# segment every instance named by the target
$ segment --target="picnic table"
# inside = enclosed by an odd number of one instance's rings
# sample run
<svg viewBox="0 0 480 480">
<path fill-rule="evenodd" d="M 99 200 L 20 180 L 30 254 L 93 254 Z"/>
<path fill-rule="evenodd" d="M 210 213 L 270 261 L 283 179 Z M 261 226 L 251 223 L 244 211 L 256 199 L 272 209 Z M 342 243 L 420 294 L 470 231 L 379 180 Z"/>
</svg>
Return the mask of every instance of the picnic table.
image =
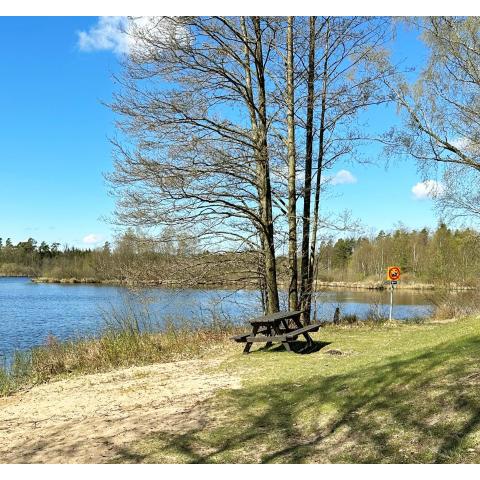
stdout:
<svg viewBox="0 0 480 480">
<path fill-rule="evenodd" d="M 296 341 L 299 335 L 303 335 L 307 342 L 307 347 L 313 346 L 313 342 L 308 332 L 316 332 L 320 327 L 321 323 L 311 324 L 303 326 L 299 318 L 303 312 L 300 310 L 293 311 L 279 312 L 272 314 L 255 318 L 249 321 L 252 327 L 252 331 L 247 333 L 230 337 L 237 342 L 246 343 L 243 353 L 248 354 L 251 347 L 254 342 L 265 342 L 267 347 L 271 346 L 273 342 L 281 342 L 287 351 L 291 351 L 291 343 Z"/>
</svg>

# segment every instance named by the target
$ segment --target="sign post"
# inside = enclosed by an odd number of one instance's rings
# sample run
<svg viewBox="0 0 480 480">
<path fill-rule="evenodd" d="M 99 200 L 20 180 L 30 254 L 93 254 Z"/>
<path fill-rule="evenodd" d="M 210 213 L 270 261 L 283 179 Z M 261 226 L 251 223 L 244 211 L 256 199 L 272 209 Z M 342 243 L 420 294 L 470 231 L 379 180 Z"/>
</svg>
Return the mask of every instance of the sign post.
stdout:
<svg viewBox="0 0 480 480">
<path fill-rule="evenodd" d="M 387 279 L 389 280 L 390 284 L 390 302 L 389 317 L 389 321 L 393 320 L 392 319 L 393 309 L 393 295 L 394 289 L 397 284 L 401 274 L 400 269 L 398 266 L 392 266 L 387 268 Z"/>
<path fill-rule="evenodd" d="M 393 305 L 393 292 L 394 288 L 392 283 L 390 290 L 390 302 L 389 317 L 389 321 L 392 321 Z"/>
</svg>

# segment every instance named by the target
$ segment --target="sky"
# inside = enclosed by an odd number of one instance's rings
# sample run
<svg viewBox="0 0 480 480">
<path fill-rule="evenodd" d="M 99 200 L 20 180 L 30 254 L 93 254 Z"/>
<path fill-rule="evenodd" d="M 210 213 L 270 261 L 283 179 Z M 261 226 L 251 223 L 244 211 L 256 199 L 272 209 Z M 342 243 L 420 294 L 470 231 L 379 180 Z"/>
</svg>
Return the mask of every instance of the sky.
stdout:
<svg viewBox="0 0 480 480">
<path fill-rule="evenodd" d="M 0 129 L 1 135 L 0 164 L 0 237 L 10 237 L 14 243 L 33 237 L 39 241 L 58 242 L 62 245 L 93 248 L 112 238 L 115 230 L 109 220 L 115 206 L 103 174 L 112 170 L 112 158 L 109 138 L 115 134 L 113 113 L 103 103 L 110 101 L 114 87 L 112 75 L 119 70 L 119 58 L 129 47 L 119 30 L 124 21 L 121 17 L 0 17 Z M 429 193 L 437 185 L 434 178 L 422 179 L 413 160 L 390 160 L 389 169 L 385 169 L 385 159 L 378 145 L 367 145 L 361 152 L 368 164 L 338 163 L 329 174 L 333 179 L 329 195 L 324 204 L 324 212 L 351 211 L 353 217 L 361 220 L 367 231 L 391 230 L 399 221 L 410 228 L 435 227 L 438 222 Z M 408 59 L 407 63 L 420 65 L 425 57 L 425 51 L 415 32 L 400 30 L 395 45 L 394 55 L 396 60 Z M 398 122 L 394 106 L 383 106 L 369 113 L 368 118 L 372 131 Z"/>
</svg>

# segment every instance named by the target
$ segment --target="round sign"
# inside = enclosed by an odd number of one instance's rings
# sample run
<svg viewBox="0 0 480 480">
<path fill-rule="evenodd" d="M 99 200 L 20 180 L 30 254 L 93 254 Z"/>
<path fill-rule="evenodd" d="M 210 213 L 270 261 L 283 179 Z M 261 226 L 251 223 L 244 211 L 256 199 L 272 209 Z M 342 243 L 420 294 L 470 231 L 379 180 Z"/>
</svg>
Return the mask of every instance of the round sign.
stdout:
<svg viewBox="0 0 480 480">
<path fill-rule="evenodd" d="M 396 266 L 390 266 L 392 267 L 388 267 L 387 274 L 388 279 L 391 281 L 396 281 L 400 279 L 401 271 L 400 273 L 400 268 Z"/>
</svg>

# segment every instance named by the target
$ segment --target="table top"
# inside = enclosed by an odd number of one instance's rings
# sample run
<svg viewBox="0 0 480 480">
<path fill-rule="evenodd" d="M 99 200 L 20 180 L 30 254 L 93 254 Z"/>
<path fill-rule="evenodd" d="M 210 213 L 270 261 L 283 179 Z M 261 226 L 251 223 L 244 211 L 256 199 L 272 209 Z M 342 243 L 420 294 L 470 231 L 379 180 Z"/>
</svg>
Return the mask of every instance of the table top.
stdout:
<svg viewBox="0 0 480 480">
<path fill-rule="evenodd" d="M 250 324 L 263 324 L 263 325 L 271 323 L 275 323 L 284 320 L 289 319 L 293 317 L 298 316 L 304 312 L 300 310 L 294 311 L 287 311 L 279 312 L 272 314 L 255 318 L 249 321 Z"/>
</svg>

